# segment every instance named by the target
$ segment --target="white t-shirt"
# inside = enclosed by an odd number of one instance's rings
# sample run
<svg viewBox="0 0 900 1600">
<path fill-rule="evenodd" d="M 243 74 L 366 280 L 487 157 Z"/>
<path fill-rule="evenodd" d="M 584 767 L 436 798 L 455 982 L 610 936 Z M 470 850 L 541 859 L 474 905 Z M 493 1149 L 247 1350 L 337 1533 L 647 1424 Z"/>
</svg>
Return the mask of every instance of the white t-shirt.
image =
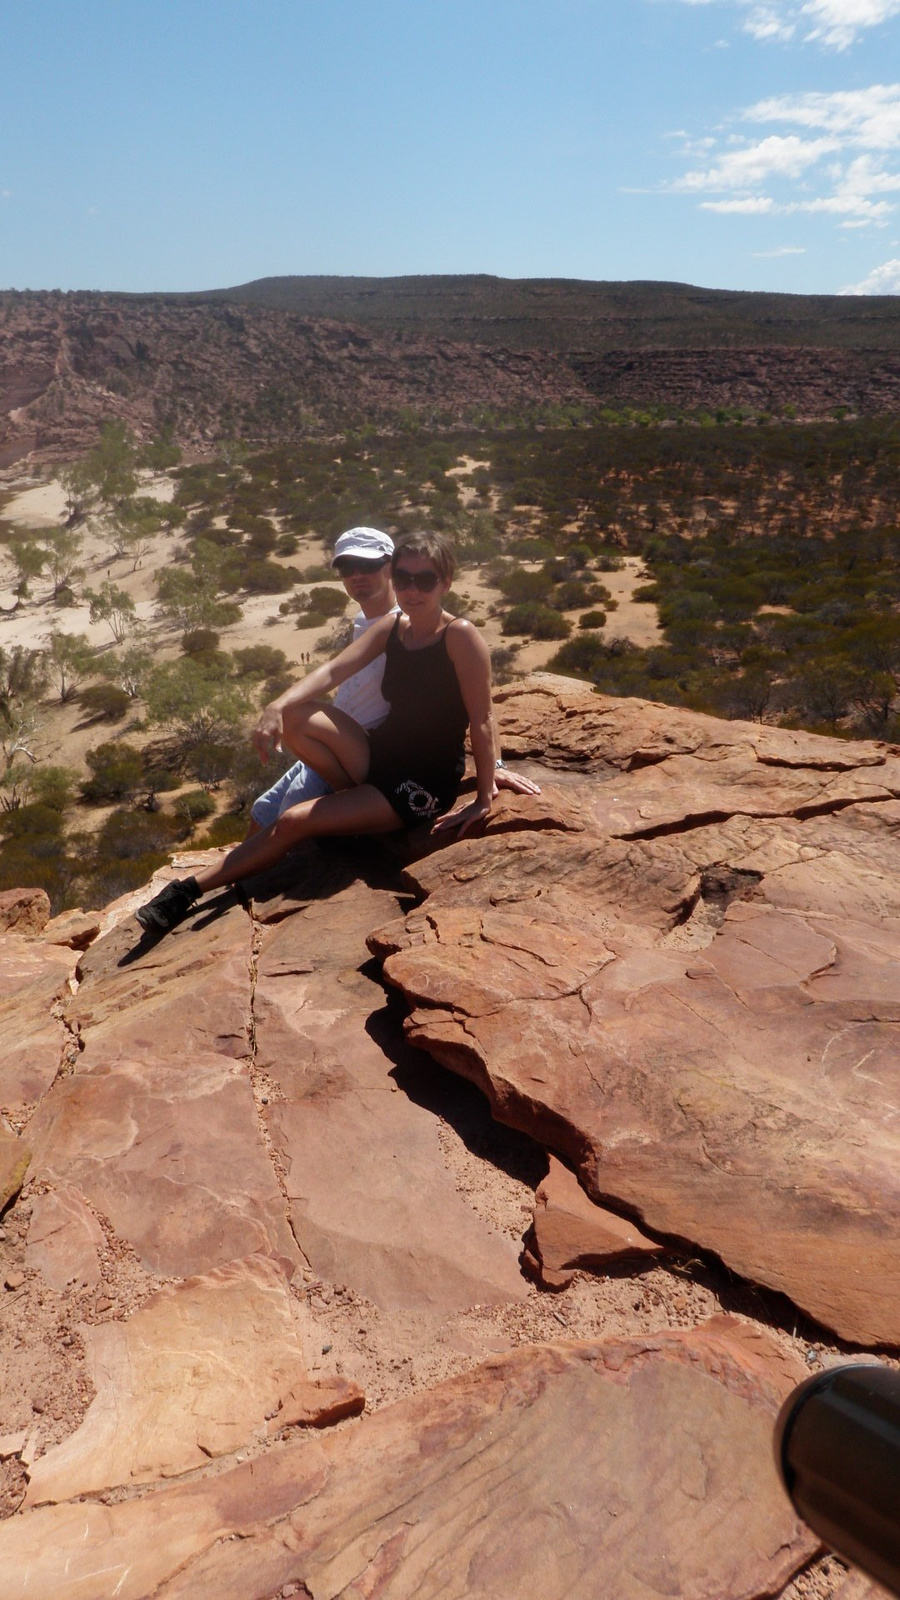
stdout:
<svg viewBox="0 0 900 1600">
<path fill-rule="evenodd" d="M 389 703 L 384 699 L 381 689 L 386 656 L 382 653 L 338 687 L 333 702 L 365 728 L 374 727 L 384 720 L 390 709 Z M 368 619 L 361 610 L 353 620 L 353 640 L 358 639 L 382 617 Z M 400 607 L 395 604 L 391 611 L 392 615 L 399 613 Z"/>
</svg>

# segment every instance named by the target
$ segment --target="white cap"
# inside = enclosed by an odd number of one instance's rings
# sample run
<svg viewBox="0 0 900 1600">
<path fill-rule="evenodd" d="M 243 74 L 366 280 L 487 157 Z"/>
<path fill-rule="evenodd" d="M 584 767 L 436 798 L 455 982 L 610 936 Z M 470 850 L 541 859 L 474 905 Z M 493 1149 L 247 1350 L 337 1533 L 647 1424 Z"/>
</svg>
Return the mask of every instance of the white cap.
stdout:
<svg viewBox="0 0 900 1600">
<path fill-rule="evenodd" d="M 332 566 L 339 558 L 348 557 L 375 560 L 389 558 L 393 553 L 394 546 L 392 538 L 385 533 L 370 527 L 359 526 L 353 528 L 339 535 L 334 548 Z"/>
</svg>

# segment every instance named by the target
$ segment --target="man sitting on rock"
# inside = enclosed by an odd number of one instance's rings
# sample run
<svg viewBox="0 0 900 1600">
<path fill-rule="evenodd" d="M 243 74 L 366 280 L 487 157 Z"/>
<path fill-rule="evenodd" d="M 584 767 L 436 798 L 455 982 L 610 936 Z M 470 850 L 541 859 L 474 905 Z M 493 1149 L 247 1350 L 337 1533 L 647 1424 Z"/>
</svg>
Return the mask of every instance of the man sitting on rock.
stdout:
<svg viewBox="0 0 900 1600">
<path fill-rule="evenodd" d="M 332 566 L 336 569 L 350 598 L 359 604 L 360 609 L 353 621 L 353 640 L 360 638 L 377 619 L 391 612 L 399 612 L 391 581 L 391 560 L 393 541 L 389 535 L 373 528 L 359 526 L 341 534 L 335 544 Z M 274 823 L 282 813 L 294 805 L 333 792 L 328 782 L 302 761 L 298 761 L 268 790 L 257 799 L 251 809 L 250 835 Z M 338 686 L 333 702 L 368 730 L 377 726 L 387 717 L 389 706 L 380 693 L 385 659 L 382 655 Z"/>
</svg>

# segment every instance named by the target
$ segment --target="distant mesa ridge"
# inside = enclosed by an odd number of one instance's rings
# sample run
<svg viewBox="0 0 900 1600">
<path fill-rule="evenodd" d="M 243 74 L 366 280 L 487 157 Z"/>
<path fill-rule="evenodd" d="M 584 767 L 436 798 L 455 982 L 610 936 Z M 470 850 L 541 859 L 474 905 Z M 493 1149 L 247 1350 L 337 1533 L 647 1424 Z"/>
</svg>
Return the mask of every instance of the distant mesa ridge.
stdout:
<svg viewBox="0 0 900 1600">
<path fill-rule="evenodd" d="M 94 441 L 101 420 L 119 415 L 143 436 L 169 423 L 184 447 L 201 450 L 228 433 L 267 444 L 370 422 L 390 428 L 410 409 L 432 427 L 470 424 L 485 412 L 522 421 L 554 406 L 659 405 L 690 410 L 734 406 L 773 412 L 792 404 L 802 416 L 827 416 L 838 406 L 869 414 L 900 413 L 900 297 L 797 296 L 710 290 L 681 284 L 471 277 L 282 277 L 192 294 L 0 291 L 0 469 L 30 455 L 46 460 L 77 455 Z"/>
</svg>

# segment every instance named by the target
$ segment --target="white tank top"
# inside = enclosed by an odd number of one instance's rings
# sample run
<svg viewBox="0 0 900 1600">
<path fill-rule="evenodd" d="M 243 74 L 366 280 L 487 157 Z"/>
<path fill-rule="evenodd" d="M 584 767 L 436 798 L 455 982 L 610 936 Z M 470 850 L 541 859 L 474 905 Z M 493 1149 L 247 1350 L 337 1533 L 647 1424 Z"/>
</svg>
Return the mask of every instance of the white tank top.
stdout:
<svg viewBox="0 0 900 1600">
<path fill-rule="evenodd" d="M 390 708 L 381 691 L 385 662 L 385 657 L 383 653 L 340 685 L 334 696 L 334 703 L 365 728 L 377 726 L 387 715 Z M 361 610 L 353 620 L 353 640 L 358 639 L 382 618 L 366 619 Z M 397 614 L 401 608 L 395 604 L 390 614 Z"/>
</svg>

